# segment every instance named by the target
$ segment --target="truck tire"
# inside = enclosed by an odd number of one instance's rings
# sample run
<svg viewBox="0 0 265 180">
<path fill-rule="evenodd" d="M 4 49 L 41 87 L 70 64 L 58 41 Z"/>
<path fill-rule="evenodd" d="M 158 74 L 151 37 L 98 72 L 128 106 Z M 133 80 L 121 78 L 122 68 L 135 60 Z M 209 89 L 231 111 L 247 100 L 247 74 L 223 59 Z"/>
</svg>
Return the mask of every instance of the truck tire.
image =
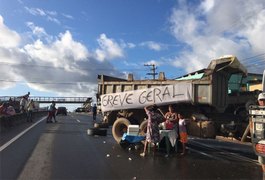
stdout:
<svg viewBox="0 0 265 180">
<path fill-rule="evenodd" d="M 107 129 L 95 128 L 94 131 L 94 135 L 103 136 L 107 136 Z"/>
<path fill-rule="evenodd" d="M 147 120 L 143 120 L 145 121 L 141 121 L 143 122 L 141 123 L 139 128 L 140 130 L 139 129 L 139 134 L 144 136 L 145 134 L 146 136 L 147 128 Z"/>
<path fill-rule="evenodd" d="M 250 100 L 245 104 L 245 107 L 248 113 L 249 111 L 249 107 L 252 105 L 256 105 L 258 103 L 254 102 L 256 101 Z"/>
<path fill-rule="evenodd" d="M 112 134 L 117 143 L 121 143 L 120 142 L 124 133 L 128 132 L 127 131 L 128 126 L 131 124 L 130 121 L 125 118 L 118 118 L 114 123 L 112 129 Z"/>
</svg>

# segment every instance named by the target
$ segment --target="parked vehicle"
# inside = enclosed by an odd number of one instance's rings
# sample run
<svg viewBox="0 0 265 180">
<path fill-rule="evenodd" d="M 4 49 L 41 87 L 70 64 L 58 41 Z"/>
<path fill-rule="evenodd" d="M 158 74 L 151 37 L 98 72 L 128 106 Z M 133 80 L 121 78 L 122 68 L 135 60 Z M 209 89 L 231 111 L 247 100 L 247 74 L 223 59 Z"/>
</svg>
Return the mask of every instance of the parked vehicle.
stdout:
<svg viewBox="0 0 265 180">
<path fill-rule="evenodd" d="M 65 107 L 58 107 L 56 115 L 57 115 L 61 114 L 66 116 L 67 114 L 67 108 Z"/>
<path fill-rule="evenodd" d="M 74 111 L 77 112 L 90 112 L 91 110 L 91 108 L 79 107 Z"/>
<path fill-rule="evenodd" d="M 98 75 L 98 92 L 97 97 L 99 102 L 98 106 L 104 114 L 106 120 L 109 124 L 113 124 L 112 133 L 116 141 L 119 142 L 124 132 L 127 128 L 129 124 L 136 124 L 140 125 L 141 134 L 144 134 L 146 130 L 146 116 L 143 109 L 144 106 L 156 103 L 165 113 L 167 110 L 167 105 L 171 104 L 177 111 L 181 111 L 187 118 L 195 120 L 189 123 L 188 130 L 191 135 L 209 138 L 215 138 L 216 135 L 222 133 L 220 130 L 222 124 L 231 123 L 233 120 L 238 127 L 234 135 L 240 138 L 248 123 L 247 118 L 249 106 L 256 103 L 256 99 L 259 92 L 258 90 L 250 92 L 248 89 L 250 83 L 256 83 L 255 79 L 258 80 L 263 76 L 258 74 L 252 74 L 253 78 L 250 80 L 246 69 L 238 60 L 235 56 L 226 56 L 218 59 L 212 60 L 207 68 L 189 74 L 175 79 L 166 79 L 164 74 L 160 73 L 158 79 L 152 80 L 134 80 L 132 74 L 129 75 L 127 80 L 103 75 Z"/>
</svg>

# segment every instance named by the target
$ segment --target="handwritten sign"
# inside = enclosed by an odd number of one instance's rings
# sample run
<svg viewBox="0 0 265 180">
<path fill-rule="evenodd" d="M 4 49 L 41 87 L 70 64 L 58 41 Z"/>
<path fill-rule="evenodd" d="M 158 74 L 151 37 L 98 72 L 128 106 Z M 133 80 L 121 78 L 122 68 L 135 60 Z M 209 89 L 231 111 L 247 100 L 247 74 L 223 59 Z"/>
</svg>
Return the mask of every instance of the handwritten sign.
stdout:
<svg viewBox="0 0 265 180">
<path fill-rule="evenodd" d="M 192 89 L 192 84 L 190 83 L 182 83 L 178 83 L 173 85 L 162 86 L 151 88 L 149 88 L 138 90 L 107 94 L 101 95 L 101 109 L 103 112 L 108 111 L 125 109 L 140 108 L 153 104 L 161 105 L 170 104 L 168 103 L 186 102 L 191 101 Z"/>
</svg>

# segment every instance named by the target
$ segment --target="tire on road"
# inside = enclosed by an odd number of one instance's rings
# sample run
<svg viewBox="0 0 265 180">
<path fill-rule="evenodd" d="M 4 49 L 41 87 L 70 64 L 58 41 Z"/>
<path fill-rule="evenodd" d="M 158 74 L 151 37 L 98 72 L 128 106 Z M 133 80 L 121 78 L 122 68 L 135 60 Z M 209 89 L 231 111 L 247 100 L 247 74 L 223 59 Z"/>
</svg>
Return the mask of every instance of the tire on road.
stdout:
<svg viewBox="0 0 265 180">
<path fill-rule="evenodd" d="M 112 129 L 112 134 L 117 143 L 121 143 L 120 142 L 124 133 L 126 133 L 129 125 L 131 124 L 129 120 L 125 118 L 118 118 L 114 123 Z"/>
<path fill-rule="evenodd" d="M 95 128 L 91 128 L 87 129 L 87 134 L 92 136 L 96 135 L 101 136 L 106 136 L 107 134 L 107 129 Z"/>
<path fill-rule="evenodd" d="M 109 126 L 109 124 L 107 123 L 95 123 L 94 126 L 94 128 L 108 128 Z"/>
</svg>

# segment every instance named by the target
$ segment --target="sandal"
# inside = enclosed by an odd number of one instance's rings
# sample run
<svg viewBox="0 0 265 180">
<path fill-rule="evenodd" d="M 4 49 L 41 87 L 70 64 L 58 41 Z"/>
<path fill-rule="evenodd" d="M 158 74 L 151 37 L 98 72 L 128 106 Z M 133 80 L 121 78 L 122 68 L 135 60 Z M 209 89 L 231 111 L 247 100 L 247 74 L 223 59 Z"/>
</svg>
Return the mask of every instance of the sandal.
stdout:
<svg viewBox="0 0 265 180">
<path fill-rule="evenodd" d="M 145 157 L 145 153 L 144 152 L 140 154 L 141 157 Z"/>
</svg>

